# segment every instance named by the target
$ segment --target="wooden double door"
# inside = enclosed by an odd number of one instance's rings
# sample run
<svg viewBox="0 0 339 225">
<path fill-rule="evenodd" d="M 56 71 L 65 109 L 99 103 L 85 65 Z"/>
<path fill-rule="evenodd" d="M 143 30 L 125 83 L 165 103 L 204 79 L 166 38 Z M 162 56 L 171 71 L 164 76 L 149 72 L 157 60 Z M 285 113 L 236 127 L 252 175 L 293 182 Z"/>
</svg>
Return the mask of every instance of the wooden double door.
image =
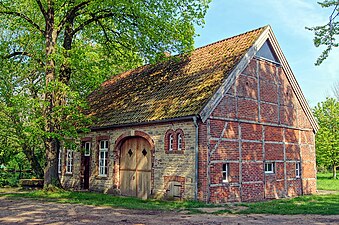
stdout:
<svg viewBox="0 0 339 225">
<path fill-rule="evenodd" d="M 151 147 L 149 143 L 146 139 L 139 137 L 132 137 L 126 140 L 125 140 L 121 147 L 120 162 L 120 187 L 122 195 L 131 196 L 135 196 L 143 199 L 147 199 L 150 194 L 151 188 Z"/>
</svg>

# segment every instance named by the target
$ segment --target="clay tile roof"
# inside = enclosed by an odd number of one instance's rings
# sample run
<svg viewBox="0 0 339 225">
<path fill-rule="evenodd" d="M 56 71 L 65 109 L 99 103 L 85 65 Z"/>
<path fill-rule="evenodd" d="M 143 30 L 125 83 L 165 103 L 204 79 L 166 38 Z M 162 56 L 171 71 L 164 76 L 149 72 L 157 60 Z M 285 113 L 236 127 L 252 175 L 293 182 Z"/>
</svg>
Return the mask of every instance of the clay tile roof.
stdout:
<svg viewBox="0 0 339 225">
<path fill-rule="evenodd" d="M 203 47 L 198 48 L 189 54 L 185 54 L 173 57 L 167 61 L 151 65 L 147 65 L 120 74 L 103 83 L 100 88 L 90 94 L 89 99 L 90 109 L 89 114 L 93 116 L 97 119 L 94 126 L 99 127 L 155 121 L 198 115 L 199 113 L 247 51 L 254 43 L 266 27 L 263 27 L 258 29 L 213 43 Z"/>
</svg>

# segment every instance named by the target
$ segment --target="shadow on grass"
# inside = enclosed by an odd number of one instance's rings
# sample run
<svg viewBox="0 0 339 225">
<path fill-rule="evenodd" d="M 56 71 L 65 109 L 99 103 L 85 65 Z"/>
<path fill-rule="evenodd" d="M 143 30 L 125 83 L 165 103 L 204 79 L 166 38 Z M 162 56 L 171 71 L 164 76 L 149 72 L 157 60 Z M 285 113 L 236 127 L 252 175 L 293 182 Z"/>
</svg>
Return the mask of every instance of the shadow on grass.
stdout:
<svg viewBox="0 0 339 225">
<path fill-rule="evenodd" d="M 72 203 L 89 205 L 102 206 L 107 206 L 115 208 L 135 209 L 142 210 L 192 210 L 192 213 L 199 211 L 193 209 L 199 208 L 216 207 L 212 205 L 194 201 L 166 201 L 153 199 L 145 200 L 140 199 L 131 197 L 115 196 L 100 193 L 82 192 L 72 192 L 68 191 L 48 192 L 44 191 L 40 191 L 36 191 L 21 193 L 6 193 L 0 194 L 1 195 L 9 197 L 14 197 L 31 198 L 41 200 L 41 199 L 51 201 L 63 203 Z"/>
</svg>

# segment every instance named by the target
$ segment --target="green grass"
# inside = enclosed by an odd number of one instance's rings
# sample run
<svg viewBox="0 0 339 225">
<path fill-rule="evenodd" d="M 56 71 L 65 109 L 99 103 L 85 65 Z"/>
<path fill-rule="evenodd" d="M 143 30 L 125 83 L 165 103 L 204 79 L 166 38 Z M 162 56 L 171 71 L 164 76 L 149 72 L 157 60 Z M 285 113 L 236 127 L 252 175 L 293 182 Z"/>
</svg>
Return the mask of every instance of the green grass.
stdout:
<svg viewBox="0 0 339 225">
<path fill-rule="evenodd" d="M 50 192 L 38 191 L 11 193 L 0 191 L 0 195 L 15 198 L 24 198 L 41 199 L 63 203 L 77 203 L 86 205 L 107 206 L 118 208 L 152 210 L 177 210 L 175 211 L 187 210 L 191 213 L 202 213 L 201 208 L 212 207 L 225 207 L 221 210 L 212 212 L 213 214 L 230 213 L 250 214 L 254 213 L 259 214 L 285 214 L 289 215 L 296 214 L 310 214 L 333 215 L 339 215 L 339 193 L 335 194 L 302 196 L 291 199 L 285 199 L 256 203 L 243 203 L 239 204 L 222 206 L 218 205 L 206 204 L 200 202 L 188 201 L 164 201 L 151 199 L 149 200 L 145 200 L 129 197 L 119 197 L 98 193 L 75 192 L 65 191 Z M 238 206 L 245 207 L 245 209 L 238 210 Z"/>
<path fill-rule="evenodd" d="M 256 203 L 240 204 L 249 208 L 239 212 L 241 214 L 250 214 L 254 213 L 259 214 L 280 214 L 284 215 L 303 214 L 309 214 L 332 215 L 339 215 L 339 193 L 335 194 L 319 195 L 302 196 L 291 199 L 272 200 L 272 201 Z"/>
<path fill-rule="evenodd" d="M 332 173 L 318 173 L 317 176 L 317 186 L 318 190 L 334 190 L 339 191 L 339 179 L 334 179 L 333 180 Z"/>
<path fill-rule="evenodd" d="M 43 200 L 53 201 L 61 203 L 75 203 L 87 205 L 106 206 L 117 208 L 133 209 L 154 210 L 191 210 L 193 214 L 195 212 L 200 212 L 197 208 L 208 207 L 216 207 L 210 204 L 208 205 L 204 203 L 192 201 L 165 201 L 153 199 L 145 200 L 140 199 L 131 197 L 113 196 L 105 194 L 100 193 L 80 192 L 62 191 L 50 192 L 40 190 L 38 191 L 25 192 L 17 193 L 7 193 L 4 191 L 0 191 L 0 195 L 9 197 L 20 198 L 45 199 Z"/>
<path fill-rule="evenodd" d="M 189 201 L 164 201 L 152 199 L 146 200 L 142 200 L 137 198 L 114 196 L 99 193 L 61 191 L 48 192 L 40 190 L 38 191 L 24 192 L 18 192 L 17 188 L 12 191 L 8 191 L 5 189 L 0 189 L 0 196 L 39 199 L 43 199 L 49 201 L 53 201 L 63 203 L 77 203 L 86 205 L 107 206 L 118 208 L 152 210 L 177 210 L 175 211 L 187 210 L 191 213 L 204 213 L 199 209 L 204 208 L 221 207 L 220 205 L 207 204 L 199 202 Z M 319 190 L 331 190 L 338 191 L 334 194 L 316 195 L 302 196 L 290 199 L 284 199 L 253 203 L 245 203 L 222 206 L 223 209 L 212 212 L 214 214 L 230 213 L 251 214 L 286 214 L 286 215 L 301 214 L 339 215 L 339 179 L 331 179 L 331 173 L 327 173 L 325 174 L 318 174 L 318 179 L 317 184 Z"/>
</svg>

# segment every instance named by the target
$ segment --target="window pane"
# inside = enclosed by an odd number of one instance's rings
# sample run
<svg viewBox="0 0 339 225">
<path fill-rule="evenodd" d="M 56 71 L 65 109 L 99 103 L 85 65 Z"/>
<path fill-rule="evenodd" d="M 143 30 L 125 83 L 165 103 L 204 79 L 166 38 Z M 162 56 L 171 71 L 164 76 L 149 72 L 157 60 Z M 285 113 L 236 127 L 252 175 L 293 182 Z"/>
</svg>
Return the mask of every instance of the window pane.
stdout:
<svg viewBox="0 0 339 225">
<path fill-rule="evenodd" d="M 228 182 L 229 174 L 229 165 L 228 163 L 224 163 L 222 166 L 222 181 L 224 182 Z"/>
<path fill-rule="evenodd" d="M 274 163 L 265 163 L 264 165 L 265 169 L 265 173 L 274 173 Z"/>
<path fill-rule="evenodd" d="M 172 151 L 173 149 L 173 137 L 172 133 L 169 137 L 169 150 Z"/>
<path fill-rule="evenodd" d="M 91 143 L 90 142 L 86 142 L 85 145 L 85 156 L 89 156 L 90 154 Z"/>
<path fill-rule="evenodd" d="M 181 134 L 178 134 L 177 138 L 178 142 L 178 150 L 182 150 L 182 139 Z"/>
</svg>

